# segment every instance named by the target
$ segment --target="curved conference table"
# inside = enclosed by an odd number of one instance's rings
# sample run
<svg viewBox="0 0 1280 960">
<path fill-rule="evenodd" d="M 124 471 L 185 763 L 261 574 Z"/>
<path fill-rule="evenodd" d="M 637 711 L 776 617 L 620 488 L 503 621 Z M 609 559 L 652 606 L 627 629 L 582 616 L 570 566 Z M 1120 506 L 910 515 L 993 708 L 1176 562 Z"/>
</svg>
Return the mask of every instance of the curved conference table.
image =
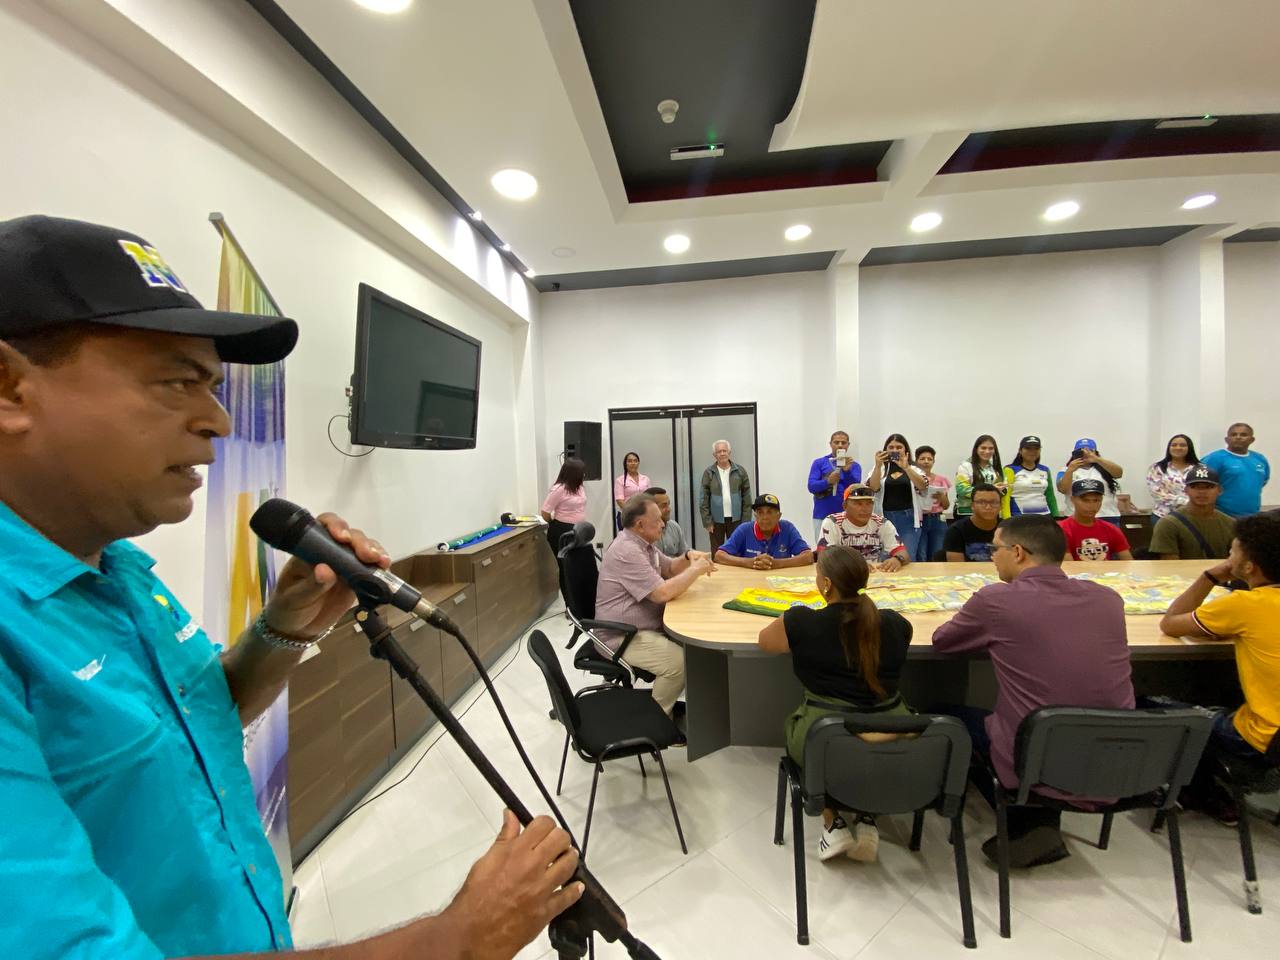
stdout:
<svg viewBox="0 0 1280 960">
<path fill-rule="evenodd" d="M 688 754 L 692 761 L 728 745 L 783 746 L 783 720 L 799 704 L 802 692 L 787 656 L 773 656 L 760 651 L 755 641 L 760 630 L 770 622 L 768 617 L 724 609 L 722 605 L 747 587 L 766 587 L 768 575 L 813 576 L 814 566 L 761 571 L 721 566 L 712 576 L 699 578 L 683 596 L 665 605 L 664 632 L 685 646 L 686 667 Z M 1168 637 L 1161 633 L 1157 615 L 1126 615 L 1126 623 L 1136 691 L 1140 694 L 1163 693 L 1193 702 L 1210 703 L 1240 702 L 1231 643 Z M 961 703 L 990 708 L 994 701 L 995 685 L 990 663 L 985 657 L 944 656 L 931 649 L 933 630 L 953 616 L 949 612 L 903 614 L 915 630 L 900 688 L 909 703 L 921 710 L 940 703 Z M 1212 563 L 1205 561 L 1064 562 L 1066 573 L 1127 571 L 1140 576 L 1181 576 L 1191 581 Z M 991 563 L 921 563 L 908 566 L 903 575 L 938 576 L 996 572 Z"/>
</svg>

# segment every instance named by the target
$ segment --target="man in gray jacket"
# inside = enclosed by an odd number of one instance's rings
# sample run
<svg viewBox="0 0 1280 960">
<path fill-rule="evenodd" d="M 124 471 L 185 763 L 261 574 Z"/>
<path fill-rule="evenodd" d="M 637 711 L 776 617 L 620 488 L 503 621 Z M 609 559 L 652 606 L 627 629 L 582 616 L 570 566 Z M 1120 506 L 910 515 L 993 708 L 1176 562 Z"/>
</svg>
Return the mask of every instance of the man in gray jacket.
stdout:
<svg viewBox="0 0 1280 960">
<path fill-rule="evenodd" d="M 750 479 L 745 467 L 731 461 L 731 444 L 726 440 L 718 440 L 713 445 L 714 463 L 703 471 L 700 488 L 700 514 L 702 523 L 711 540 L 711 554 L 721 547 L 740 522 L 748 518 L 752 500 Z"/>
</svg>

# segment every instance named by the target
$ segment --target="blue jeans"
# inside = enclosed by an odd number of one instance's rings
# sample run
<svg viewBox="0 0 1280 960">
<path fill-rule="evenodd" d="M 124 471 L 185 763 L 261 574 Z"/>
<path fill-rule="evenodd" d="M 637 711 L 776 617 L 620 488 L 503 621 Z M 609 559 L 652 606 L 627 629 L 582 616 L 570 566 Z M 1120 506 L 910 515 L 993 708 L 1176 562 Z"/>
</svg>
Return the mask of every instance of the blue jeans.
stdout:
<svg viewBox="0 0 1280 960">
<path fill-rule="evenodd" d="M 917 559 L 921 561 L 930 561 L 936 553 L 943 550 L 947 526 L 941 514 L 923 514 L 919 541 L 920 555 Z"/>
<path fill-rule="evenodd" d="M 918 555 L 920 534 L 920 528 L 915 527 L 915 516 L 913 510 L 906 510 L 886 511 L 884 515 L 886 519 L 892 522 L 912 561 L 923 559 Z"/>
</svg>

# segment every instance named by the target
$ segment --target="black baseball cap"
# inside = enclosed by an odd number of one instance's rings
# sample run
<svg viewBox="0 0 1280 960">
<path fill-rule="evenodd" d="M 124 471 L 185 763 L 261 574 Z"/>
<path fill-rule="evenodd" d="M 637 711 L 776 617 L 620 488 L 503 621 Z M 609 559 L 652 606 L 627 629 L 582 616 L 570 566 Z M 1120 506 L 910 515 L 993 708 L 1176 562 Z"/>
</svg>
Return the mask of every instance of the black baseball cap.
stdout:
<svg viewBox="0 0 1280 960">
<path fill-rule="evenodd" d="M 758 509 L 762 507 L 771 507 L 780 510 L 780 503 L 778 498 L 772 494 L 760 494 L 755 500 L 751 508 Z"/>
<path fill-rule="evenodd" d="M 155 248 L 139 236 L 120 229 L 80 221 L 44 216 L 28 216 L 0 222 L 0 339 L 35 334 L 73 323 L 92 323 L 213 339 L 222 361 L 260 365 L 281 360 L 291 352 L 299 335 L 295 321 L 280 317 L 205 310 Z"/>
<path fill-rule="evenodd" d="M 1034 446 L 1038 447 L 1042 446 L 1041 440 L 1039 436 L 1029 435 L 1022 438 L 1019 445 L 1019 449 Z"/>
<path fill-rule="evenodd" d="M 1220 485 L 1219 473 L 1209 466 L 1202 464 L 1197 464 L 1190 469 L 1185 476 L 1184 485 L 1205 484 Z"/>
<path fill-rule="evenodd" d="M 1071 496 L 1078 496 L 1095 493 L 1100 494 L 1104 494 L 1106 489 L 1103 481 L 1093 478 L 1084 478 L 1074 480 L 1071 486 Z"/>
</svg>

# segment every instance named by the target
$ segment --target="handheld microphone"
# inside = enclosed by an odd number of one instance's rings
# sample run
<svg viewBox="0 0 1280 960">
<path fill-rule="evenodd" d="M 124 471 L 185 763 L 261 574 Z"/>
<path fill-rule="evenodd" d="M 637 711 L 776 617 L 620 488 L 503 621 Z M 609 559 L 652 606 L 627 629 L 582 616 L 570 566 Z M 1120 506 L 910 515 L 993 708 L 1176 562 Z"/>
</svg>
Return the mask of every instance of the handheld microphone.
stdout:
<svg viewBox="0 0 1280 960">
<path fill-rule="evenodd" d="M 387 571 L 360 560 L 349 546 L 338 543 L 306 509 L 282 498 L 273 498 L 262 504 L 250 519 L 250 527 L 258 537 L 273 547 L 291 554 L 314 566 L 321 563 L 331 566 L 338 578 L 350 587 L 364 604 L 374 606 L 388 604 L 413 615 L 455 636 L 460 636 L 459 629 L 447 615 L 403 580 Z"/>
</svg>

